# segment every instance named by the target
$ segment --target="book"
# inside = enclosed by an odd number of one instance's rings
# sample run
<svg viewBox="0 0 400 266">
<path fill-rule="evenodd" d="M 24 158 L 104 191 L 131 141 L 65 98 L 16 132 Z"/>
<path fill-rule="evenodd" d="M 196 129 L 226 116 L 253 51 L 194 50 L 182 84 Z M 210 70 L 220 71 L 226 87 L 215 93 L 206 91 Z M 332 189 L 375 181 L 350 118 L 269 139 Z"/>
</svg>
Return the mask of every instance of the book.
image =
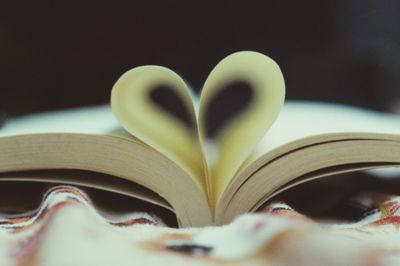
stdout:
<svg viewBox="0 0 400 266">
<path fill-rule="evenodd" d="M 279 67 L 271 58 L 256 52 L 244 51 L 232 54 L 221 61 L 211 72 L 204 84 L 200 97 L 196 97 L 181 77 L 171 70 L 160 66 L 141 66 L 126 72 L 116 83 L 111 92 L 111 105 L 32 115 L 8 121 L 0 130 L 0 180 L 39 181 L 72 184 L 103 189 L 135 197 L 174 211 L 181 227 L 227 224 L 240 214 L 255 211 L 274 196 L 292 187 L 314 179 L 341 173 L 400 165 L 400 120 L 398 116 L 360 109 L 336 104 L 288 101 L 284 104 L 285 88 L 283 76 Z"/>
</svg>

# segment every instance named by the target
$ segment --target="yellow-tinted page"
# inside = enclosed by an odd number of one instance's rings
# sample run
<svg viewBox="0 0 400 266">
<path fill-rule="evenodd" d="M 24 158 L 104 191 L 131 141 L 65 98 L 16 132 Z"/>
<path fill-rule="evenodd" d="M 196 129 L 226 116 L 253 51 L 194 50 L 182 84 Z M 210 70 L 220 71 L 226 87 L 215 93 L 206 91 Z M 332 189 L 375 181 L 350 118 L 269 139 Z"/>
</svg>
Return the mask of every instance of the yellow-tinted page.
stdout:
<svg viewBox="0 0 400 266">
<path fill-rule="evenodd" d="M 204 85 L 200 99 L 199 114 L 199 124 L 200 140 L 206 159 L 213 189 L 214 202 L 218 201 L 221 194 L 246 158 L 272 125 L 278 114 L 284 101 L 285 91 L 284 80 L 279 66 L 270 58 L 257 52 L 243 51 L 231 55 L 222 60 L 211 72 Z"/>
<path fill-rule="evenodd" d="M 199 145 L 195 112 L 191 92 L 183 80 L 174 72 L 166 68 L 158 66 L 142 66 L 133 69 L 123 74 L 113 87 L 111 97 L 111 104 L 113 112 L 124 128 L 130 133 L 154 148 L 168 157 L 179 165 L 190 174 L 196 177 L 199 182 L 204 186 L 203 169 L 203 161 Z"/>
</svg>

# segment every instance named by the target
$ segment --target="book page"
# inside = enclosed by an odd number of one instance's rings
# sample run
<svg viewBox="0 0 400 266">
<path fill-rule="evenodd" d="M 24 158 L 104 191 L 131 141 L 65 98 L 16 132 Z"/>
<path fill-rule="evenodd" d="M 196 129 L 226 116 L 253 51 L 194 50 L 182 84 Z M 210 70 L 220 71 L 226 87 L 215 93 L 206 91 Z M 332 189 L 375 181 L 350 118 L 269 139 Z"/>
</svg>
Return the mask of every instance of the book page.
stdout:
<svg viewBox="0 0 400 266">
<path fill-rule="evenodd" d="M 267 195 L 302 176 L 319 171 L 333 172 L 340 167 L 346 167 L 352 165 L 400 165 L 400 139 L 399 135 L 377 135 L 376 139 L 365 137 L 369 134 L 364 133 L 354 134 L 355 138 L 345 139 L 340 141 L 322 142 L 318 144 L 311 138 L 307 138 L 308 142 L 302 148 L 292 149 L 288 145 L 287 153 L 281 156 L 276 157 L 260 167 L 249 176 L 248 173 L 241 175 L 230 184 L 221 200 L 217 210 L 219 214 L 217 217 L 221 217 L 228 213 L 234 217 L 235 214 L 250 210 Z M 331 135 L 324 135 L 328 137 Z"/>
<path fill-rule="evenodd" d="M 193 101 L 193 94 L 181 77 L 174 72 L 166 68 L 159 66 L 141 66 L 130 70 L 121 76 L 112 89 L 111 98 L 111 104 L 113 112 L 124 128 L 131 134 L 144 142 L 169 158 L 175 162 L 192 176 L 198 179 L 199 182 L 204 183 L 204 177 L 203 158 L 198 139 L 198 135 L 196 114 Z"/>
<path fill-rule="evenodd" d="M 212 220 L 205 191 L 197 179 L 193 178 L 178 165 L 154 149 L 148 146 L 126 138 L 99 134 L 61 133 L 46 133 L 44 134 L 29 134 L 0 137 L 0 173 L 5 173 L 49 169 L 74 169 L 104 174 L 112 176 L 109 180 L 112 186 L 119 191 L 126 191 L 125 182 L 116 188 L 118 178 L 124 179 L 131 183 L 136 183 L 153 191 L 165 199 L 175 210 L 181 224 L 186 226 L 209 224 Z M 102 184 L 107 187 L 107 183 L 100 184 L 97 179 L 85 174 L 76 179 L 87 178 L 79 182 L 95 187 Z M 57 181 L 59 176 L 51 174 L 49 177 Z M 69 179 L 64 181 L 72 182 Z"/>
<path fill-rule="evenodd" d="M 220 194 L 225 186 L 231 179 L 240 166 L 273 123 L 277 116 L 283 103 L 285 92 L 283 77 L 278 65 L 267 56 L 258 53 L 245 51 L 233 54 L 222 60 L 211 72 L 205 83 L 200 97 L 199 118 L 200 141 L 204 150 L 209 171 L 210 182 L 214 185 L 214 197 Z"/>
<path fill-rule="evenodd" d="M 285 184 L 288 179 L 313 171 L 312 165 L 317 164 L 316 169 L 349 163 L 372 162 L 398 162 L 390 156 L 395 155 L 400 131 L 400 116 L 336 104 L 295 101 L 287 101 L 284 106 L 278 118 L 247 161 L 243 165 L 232 180 L 225 188 L 217 209 L 222 214 L 226 208 L 225 203 L 231 204 L 233 195 L 240 195 L 244 201 L 251 194 L 253 199 L 259 200 L 255 194 L 256 188 L 260 191 L 260 195 L 272 189 L 274 183 Z M 252 183 L 252 188 L 243 193 L 243 187 Z"/>
</svg>

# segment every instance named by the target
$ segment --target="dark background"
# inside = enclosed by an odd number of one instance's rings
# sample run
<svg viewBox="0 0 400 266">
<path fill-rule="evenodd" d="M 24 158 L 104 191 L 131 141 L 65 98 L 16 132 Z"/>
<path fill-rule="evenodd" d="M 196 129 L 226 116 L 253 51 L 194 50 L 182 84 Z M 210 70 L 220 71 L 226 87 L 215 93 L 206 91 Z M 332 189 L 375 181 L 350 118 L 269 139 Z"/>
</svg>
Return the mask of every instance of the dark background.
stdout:
<svg viewBox="0 0 400 266">
<path fill-rule="evenodd" d="M 219 60 L 236 50 L 256 50 L 271 56 L 281 65 L 286 81 L 288 98 L 338 102 L 368 107 L 380 110 L 393 110 L 400 99 L 400 1 L 347 0 L 323 1 L 278 1 L 266 0 L 256 2 L 243 1 L 132 1 L 125 3 L 113 1 L 81 1 L 74 4 L 69 1 L 40 2 L 36 1 L 2 1 L 0 11 L 0 110 L 11 116 L 19 115 L 38 111 L 104 103 L 108 102 L 111 88 L 121 74 L 132 67 L 145 64 L 157 64 L 169 67 L 183 75 L 196 90 L 200 88 L 208 73 Z"/>
</svg>

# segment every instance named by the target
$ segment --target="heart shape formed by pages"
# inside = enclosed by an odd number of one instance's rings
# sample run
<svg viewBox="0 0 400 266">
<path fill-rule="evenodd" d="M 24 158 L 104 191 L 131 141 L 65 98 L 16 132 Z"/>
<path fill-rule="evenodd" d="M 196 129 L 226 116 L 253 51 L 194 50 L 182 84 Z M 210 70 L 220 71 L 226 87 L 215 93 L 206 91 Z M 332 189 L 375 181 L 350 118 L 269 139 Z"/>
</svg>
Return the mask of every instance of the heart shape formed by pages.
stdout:
<svg viewBox="0 0 400 266">
<path fill-rule="evenodd" d="M 249 51 L 242 51 L 230 55 L 217 64 L 206 79 L 199 100 L 181 77 L 174 72 L 164 67 L 151 65 L 137 67 L 123 74 L 112 89 L 111 103 L 113 112 L 124 128 L 133 135 L 171 159 L 184 169 L 201 183 L 206 183 L 208 188 L 225 186 L 235 174 L 257 144 L 263 137 L 276 119 L 283 104 L 285 93 L 284 79 L 278 65 L 270 58 L 260 53 Z"/>
</svg>

